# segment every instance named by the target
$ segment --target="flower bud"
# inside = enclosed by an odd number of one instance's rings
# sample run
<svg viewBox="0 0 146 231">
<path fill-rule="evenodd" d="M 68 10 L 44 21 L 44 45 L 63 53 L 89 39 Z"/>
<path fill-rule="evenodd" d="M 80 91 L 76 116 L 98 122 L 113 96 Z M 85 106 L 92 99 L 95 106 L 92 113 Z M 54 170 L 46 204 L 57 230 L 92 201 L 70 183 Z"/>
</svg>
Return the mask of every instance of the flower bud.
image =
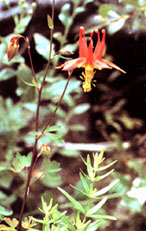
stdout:
<svg viewBox="0 0 146 231">
<path fill-rule="evenodd" d="M 7 53 L 8 61 L 10 61 L 16 54 L 19 48 L 19 39 L 23 36 L 19 35 L 16 35 L 12 37 L 10 41 L 9 45 L 7 49 Z"/>
<path fill-rule="evenodd" d="M 49 156 L 51 152 L 51 150 L 49 146 L 45 144 L 44 144 L 42 145 L 41 146 L 41 154 L 45 156 Z"/>
</svg>

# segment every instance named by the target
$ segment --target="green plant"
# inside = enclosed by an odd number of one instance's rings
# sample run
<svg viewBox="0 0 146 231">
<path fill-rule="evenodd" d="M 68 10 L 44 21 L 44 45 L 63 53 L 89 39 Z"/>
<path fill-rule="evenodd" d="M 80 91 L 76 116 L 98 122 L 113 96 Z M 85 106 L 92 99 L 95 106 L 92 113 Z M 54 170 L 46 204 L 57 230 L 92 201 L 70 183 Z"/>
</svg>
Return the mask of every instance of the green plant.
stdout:
<svg viewBox="0 0 146 231">
<path fill-rule="evenodd" d="M 66 137 L 70 134 L 75 137 L 78 142 L 84 140 L 81 135 L 85 135 L 86 125 L 82 119 L 84 115 L 89 109 L 102 114 L 102 119 L 97 121 L 97 125 L 100 126 L 100 131 L 107 140 L 114 139 L 114 145 L 117 141 L 117 146 L 121 148 L 122 124 L 128 129 L 132 129 L 136 126 L 141 125 L 141 121 L 134 119 L 132 120 L 126 112 L 122 109 L 125 103 L 123 99 L 114 104 L 110 103 L 115 99 L 116 92 L 108 85 L 120 75 L 116 72 L 112 73 L 107 82 L 100 84 L 94 84 L 101 93 L 101 97 L 97 106 L 90 107 L 86 100 L 80 87 L 81 81 L 71 78 L 72 72 L 68 71 L 68 77 L 67 82 L 63 77 L 63 72 L 56 71 L 56 67 L 61 59 L 69 59 L 78 46 L 77 42 L 68 43 L 68 36 L 76 17 L 87 9 L 87 4 L 91 3 L 96 6 L 97 2 L 92 0 L 85 0 L 82 4 L 77 0 L 73 0 L 71 4 L 64 4 L 59 15 L 59 19 L 64 27 L 64 31 L 60 32 L 54 33 L 54 9 L 55 1 L 53 1 L 52 8 L 52 16 L 47 15 L 47 21 L 50 32 L 50 40 L 39 33 L 34 33 L 33 36 L 36 52 L 44 58 L 48 65 L 36 74 L 34 70 L 31 54 L 29 39 L 19 34 L 24 32 L 31 19 L 35 4 L 33 3 L 31 7 L 31 12 L 28 12 L 27 1 L 19 1 L 20 15 L 14 16 L 14 33 L 4 37 L 0 37 L 0 58 L 1 62 L 0 79 L 1 83 L 5 83 L 10 80 L 16 81 L 15 99 L 0 97 L 0 104 L 1 109 L 0 114 L 1 125 L 0 132 L 0 140 L 2 153 L 0 157 L 0 185 L 1 189 L 0 194 L 0 218 L 3 222 L 0 226 L 0 230 L 7 230 L 11 231 L 26 230 L 33 231 L 41 230 L 45 231 L 54 230 L 72 230 L 91 231 L 106 227 L 106 220 L 116 220 L 116 218 L 110 215 L 106 215 L 102 206 L 107 204 L 107 199 L 111 198 L 120 197 L 123 204 L 128 211 L 132 208 L 136 208 L 140 212 L 144 206 L 138 201 L 129 199 L 133 189 L 141 192 L 145 192 L 145 180 L 143 175 L 139 174 L 140 182 L 137 188 L 134 181 L 131 183 L 129 176 L 124 176 L 116 172 L 113 175 L 116 179 L 106 186 L 98 189 L 98 182 L 113 173 L 113 169 L 106 173 L 101 174 L 101 172 L 111 167 L 116 161 L 101 167 L 100 164 L 104 161 L 103 152 L 99 154 L 87 155 L 87 161 L 82 159 L 87 168 L 86 172 L 82 170 L 79 175 L 80 179 L 76 185 L 72 187 L 74 191 L 71 195 L 61 187 L 62 181 L 60 172 L 61 168 L 59 162 L 50 159 L 57 152 L 68 157 L 76 157 L 80 154 L 78 150 L 74 151 L 61 149 L 59 145 L 64 142 L 62 137 Z M 129 10 L 127 13 L 127 1 L 119 1 L 124 3 L 121 9 L 112 4 L 108 5 L 104 4 L 100 4 L 98 11 L 98 15 L 102 18 L 102 23 L 95 29 L 107 26 L 109 32 L 114 33 L 126 25 L 126 20 L 131 17 Z M 69 203 L 61 204 L 59 200 L 57 205 L 56 200 L 48 191 L 59 186 L 58 190 L 69 200 Z M 28 54 L 30 65 L 26 65 L 20 49 L 20 55 L 15 55 L 18 51 L 20 38 Z M 141 14 L 141 20 L 143 20 L 142 13 L 146 10 L 138 0 L 136 4 L 137 16 Z M 12 207 L 19 204 L 19 200 L 23 201 L 20 214 L 13 214 Z M 40 197 L 42 198 L 42 207 L 38 212 L 33 205 L 34 201 L 39 201 Z M 120 9 L 120 15 L 118 18 L 110 20 L 109 18 L 113 11 L 117 12 Z M 140 169 L 135 161 L 129 163 L 128 168 Z M 109 135 L 107 131 L 109 127 L 114 128 L 116 132 Z M 51 199 L 49 202 L 41 195 L 47 193 Z M 55 41 L 59 42 L 59 51 L 55 51 Z M 10 8 L 9 1 L 4 0 L 6 6 Z M 128 1 L 128 5 L 134 6 L 133 1 Z M 92 27 L 87 29 L 87 33 L 95 28 Z M 40 188 L 37 195 L 35 195 L 36 188 Z M 113 209 L 109 214 L 114 214 Z M 6 49 L 8 56 L 8 61 L 6 55 Z M 29 191 L 33 192 L 28 196 Z M 134 7 L 131 12 L 135 12 Z M 82 102 L 81 98 L 85 98 Z M 48 190 L 46 193 L 44 188 Z M 26 206 L 26 214 L 24 209 Z M 109 94 L 111 98 L 109 101 Z"/>
<path fill-rule="evenodd" d="M 53 199 L 51 199 L 48 206 L 42 196 L 42 208 L 39 209 L 43 215 L 42 219 L 37 219 L 34 217 L 25 217 L 22 223 L 22 227 L 26 230 L 40 230 L 44 231 L 53 230 L 53 231 L 58 230 L 69 230 L 73 231 L 77 230 L 86 231 L 97 230 L 102 224 L 106 220 L 116 220 L 116 218 L 112 216 L 104 214 L 103 210 L 100 208 L 105 204 L 107 200 L 111 195 L 108 193 L 113 186 L 117 184 L 118 180 L 113 181 L 112 183 L 107 186 L 97 189 L 98 185 L 97 183 L 106 178 L 114 171 L 113 169 L 105 173 L 101 174 L 104 171 L 112 166 L 116 161 L 113 162 L 107 165 L 101 166 L 101 164 L 104 160 L 103 156 L 103 152 L 99 153 L 101 154 L 96 153 L 92 155 L 93 159 L 92 161 L 90 155 L 87 156 L 87 162 L 82 157 L 82 161 L 83 161 L 87 168 L 87 173 L 84 173 L 81 169 L 80 176 L 80 187 L 76 185 L 77 186 L 71 186 L 80 194 L 80 198 L 82 195 L 82 200 L 80 201 L 76 198 L 72 196 L 63 189 L 58 187 L 58 189 L 70 202 L 70 204 L 64 204 L 68 207 L 72 209 L 72 214 L 67 216 L 67 211 L 61 211 L 60 205 L 57 204 L 53 205 Z M 6 218 L 5 221 L 7 225 L 0 225 L 0 230 L 8 230 L 8 229 L 12 231 L 17 230 L 16 228 L 18 224 L 18 220 L 15 219 L 11 220 L 8 218 Z M 31 228 L 38 224 L 40 224 L 38 229 Z M 53 166 L 52 170 L 55 171 L 55 169 Z M 47 169 L 49 164 L 46 164 Z"/>
</svg>

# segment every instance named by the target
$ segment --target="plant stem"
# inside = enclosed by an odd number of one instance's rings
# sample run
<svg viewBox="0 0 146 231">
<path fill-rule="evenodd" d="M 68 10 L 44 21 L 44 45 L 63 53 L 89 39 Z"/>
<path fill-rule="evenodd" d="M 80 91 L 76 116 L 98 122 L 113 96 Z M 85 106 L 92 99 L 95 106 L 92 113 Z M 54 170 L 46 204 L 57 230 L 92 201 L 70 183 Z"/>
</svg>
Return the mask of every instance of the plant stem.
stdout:
<svg viewBox="0 0 146 231">
<path fill-rule="evenodd" d="M 38 131 L 39 116 L 40 104 L 41 99 L 41 95 L 44 85 L 45 81 L 49 68 L 50 65 L 52 52 L 53 40 L 54 26 L 53 27 L 51 30 L 50 35 L 50 49 L 48 62 L 46 67 L 45 72 L 41 85 L 39 89 L 38 102 L 37 108 L 36 119 L 36 131 Z M 54 14 L 55 4 L 55 0 L 53 0 L 52 11 L 52 21 L 54 24 Z"/>
<path fill-rule="evenodd" d="M 38 82 L 36 76 L 34 69 L 34 68 L 31 55 L 30 48 L 30 44 L 28 38 L 25 38 L 25 41 L 27 44 L 28 53 L 30 61 L 32 72 L 34 79 L 36 82 L 37 83 Z"/>
<path fill-rule="evenodd" d="M 35 141 L 33 149 L 32 160 L 31 158 L 31 163 L 28 174 L 25 188 L 24 196 L 22 204 L 19 218 L 19 222 L 17 227 L 17 231 L 20 231 L 21 229 L 21 223 L 24 211 L 26 201 L 29 190 L 29 188 L 31 177 L 33 166 L 33 165 L 35 158 L 37 143 L 38 140 L 36 136 L 35 138 Z"/>
<path fill-rule="evenodd" d="M 56 112 L 58 109 L 61 103 L 64 96 L 69 83 L 72 73 L 72 71 L 71 71 L 69 72 L 68 73 L 68 78 L 65 86 L 62 94 L 59 100 L 53 113 L 51 117 L 48 121 L 45 126 L 41 132 L 41 134 L 43 134 L 47 128 L 52 122 L 56 113 Z"/>
<path fill-rule="evenodd" d="M 35 160 L 37 158 L 36 156 L 36 152 L 38 140 L 41 137 L 35 136 L 35 140 L 34 144 L 33 151 L 30 168 L 29 169 L 28 175 L 27 177 L 25 189 L 24 196 L 23 200 L 19 217 L 19 222 L 17 227 L 17 231 L 20 231 L 21 229 L 21 224 L 23 215 L 26 202 L 27 197 L 29 190 L 30 183 Z M 38 131 L 39 123 L 39 113 L 41 97 L 42 90 L 44 86 L 45 80 L 48 72 L 51 59 L 52 49 L 53 42 L 53 38 L 54 26 L 52 30 L 51 29 L 50 40 L 50 47 L 49 58 L 45 73 L 42 81 L 41 86 L 38 90 L 38 98 L 36 114 L 36 119 L 35 130 Z M 27 44 L 29 57 L 30 59 L 32 71 L 35 81 L 37 82 L 36 76 L 35 73 L 33 66 L 30 50 L 30 48 L 28 40 L 25 39 L 25 41 Z M 55 0 L 53 0 L 52 9 L 52 22 L 54 22 L 54 14 L 55 4 Z"/>
</svg>

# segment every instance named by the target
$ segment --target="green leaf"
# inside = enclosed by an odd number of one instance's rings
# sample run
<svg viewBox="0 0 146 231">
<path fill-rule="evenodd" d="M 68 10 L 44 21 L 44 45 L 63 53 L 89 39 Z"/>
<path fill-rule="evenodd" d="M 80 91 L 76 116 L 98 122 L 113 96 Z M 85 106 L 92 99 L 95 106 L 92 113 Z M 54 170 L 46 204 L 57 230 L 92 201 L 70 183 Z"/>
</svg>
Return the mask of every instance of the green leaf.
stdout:
<svg viewBox="0 0 146 231">
<path fill-rule="evenodd" d="M 17 153 L 15 158 L 13 159 L 12 164 L 14 168 L 17 172 L 20 172 L 24 167 L 23 161 L 19 158 L 19 155 L 22 156 L 18 153 Z"/>
<path fill-rule="evenodd" d="M 6 216 L 10 216 L 14 213 L 11 211 L 6 210 L 3 206 L 0 205 L 0 215 Z"/>
<path fill-rule="evenodd" d="M 73 124 L 75 125 L 70 125 L 69 128 L 73 131 L 85 131 L 86 130 L 85 126 L 78 124 Z"/>
<path fill-rule="evenodd" d="M 45 157 L 43 160 L 42 165 L 40 169 L 40 171 L 47 173 L 55 173 L 61 171 L 60 164 L 59 163 L 55 161 L 51 161 L 49 157 Z"/>
<path fill-rule="evenodd" d="M 74 12 L 75 15 L 79 14 L 85 11 L 85 8 L 81 6 L 82 7 L 77 7 Z"/>
<path fill-rule="evenodd" d="M 96 180 L 98 181 L 104 179 L 112 173 L 114 172 L 114 169 L 112 169 L 112 170 L 108 172 L 103 175 L 98 176 Z"/>
<path fill-rule="evenodd" d="M 80 104 L 82 105 L 76 106 L 76 107 L 72 109 L 70 113 L 74 115 L 77 114 L 81 114 L 86 112 L 90 107 L 90 105 L 85 103 L 86 104 Z"/>
<path fill-rule="evenodd" d="M 81 172 L 79 173 L 81 181 L 85 190 L 87 194 L 91 191 L 90 190 L 87 180 L 82 174 Z"/>
<path fill-rule="evenodd" d="M 76 7 L 80 2 L 80 0 L 74 0 L 72 1 L 75 6 Z"/>
<path fill-rule="evenodd" d="M 99 219 L 110 220 L 116 221 L 117 219 L 115 217 L 107 215 L 102 215 L 98 214 L 100 215 L 94 215 L 88 216 L 95 219 Z"/>
<path fill-rule="evenodd" d="M 50 43 L 50 41 L 45 37 L 38 33 L 34 33 L 34 35 L 35 47 L 38 53 L 43 56 L 43 59 L 44 57 L 47 61 L 49 59 Z M 54 51 L 53 49 L 52 55 L 56 53 Z"/>
<path fill-rule="evenodd" d="M 98 171 L 102 171 L 107 169 L 113 165 L 118 161 L 116 160 L 114 161 L 109 164 L 102 167 L 100 167 L 99 166 Z"/>
<path fill-rule="evenodd" d="M 105 18 L 106 18 L 109 12 L 112 8 L 111 5 L 107 4 L 101 4 L 98 11 L 101 16 Z"/>
<path fill-rule="evenodd" d="M 91 3 L 95 0 L 84 0 L 83 4 L 86 5 L 89 3 Z"/>
<path fill-rule="evenodd" d="M 87 167 L 87 171 L 90 178 L 92 178 L 94 175 L 93 169 L 91 164 L 91 160 L 89 154 L 87 156 L 87 164 L 86 162 Z"/>
<path fill-rule="evenodd" d="M 23 79 L 21 79 L 22 81 L 23 82 L 27 85 L 33 87 L 34 87 L 34 84 L 26 81 Z"/>
<path fill-rule="evenodd" d="M 7 170 L 10 168 L 10 163 L 6 162 L 2 162 L 1 160 L 0 171 Z"/>
<path fill-rule="evenodd" d="M 132 182 L 130 178 L 129 177 L 119 173 L 120 172 L 115 172 L 111 175 L 120 180 L 119 184 L 118 182 L 118 186 L 120 186 L 119 190 L 121 191 L 123 187 L 124 190 L 124 188 L 129 189 L 132 187 Z"/>
<path fill-rule="evenodd" d="M 47 135 L 51 140 L 55 142 L 60 141 L 60 139 L 62 136 L 62 134 L 46 133 L 44 134 Z M 62 141 L 61 140 L 61 142 L 62 142 Z"/>
<path fill-rule="evenodd" d="M 81 199 L 85 199 L 84 198 L 89 196 L 86 192 L 80 189 L 78 185 L 76 186 L 78 187 L 76 187 L 72 185 L 70 186 L 75 189 L 77 192 L 75 193 L 77 198 Z M 80 194 L 80 195 L 77 193 L 78 191 Z"/>
<path fill-rule="evenodd" d="M 126 208 L 130 209 L 131 211 L 140 212 L 141 212 L 142 206 L 138 200 L 134 198 L 131 198 L 127 196 L 125 196 L 121 202 L 121 205 Z"/>
<path fill-rule="evenodd" d="M 10 188 L 11 182 L 12 184 L 13 177 L 12 173 L 10 171 L 6 170 L 2 171 L 0 173 L 0 186 L 7 189 Z"/>
<path fill-rule="evenodd" d="M 18 23 L 15 28 L 14 31 L 14 33 L 18 34 L 22 34 L 25 30 L 29 23 L 31 19 L 31 15 L 24 15 L 26 16 L 20 19 L 22 20 L 18 21 Z"/>
<path fill-rule="evenodd" d="M 71 5 L 68 3 L 66 3 L 66 5 L 65 3 L 61 9 L 61 12 L 58 17 L 60 21 L 61 21 L 64 26 L 69 27 L 71 26 L 72 22 L 72 18 L 70 14 Z"/>
<path fill-rule="evenodd" d="M 94 214 L 100 209 L 101 209 L 101 208 L 105 203 L 107 201 L 107 197 L 105 197 L 98 203 L 96 204 L 98 205 L 96 205 L 90 209 L 88 210 L 87 215 L 88 216 L 90 216 Z"/>
<path fill-rule="evenodd" d="M 101 226 L 103 222 L 103 220 L 97 220 L 93 222 L 89 224 L 89 225 L 86 230 L 87 231 L 97 231 L 100 226 L 101 228 Z"/>
<path fill-rule="evenodd" d="M 28 133 L 30 134 L 28 135 L 35 136 L 42 134 L 39 132 L 32 131 Z"/>
<path fill-rule="evenodd" d="M 19 55 L 16 55 L 13 59 L 8 62 L 6 58 L 4 61 L 4 63 L 7 65 L 11 66 L 12 64 L 19 63 L 24 63 L 24 61 L 25 61 L 23 57 Z"/>
<path fill-rule="evenodd" d="M 63 215 L 61 219 L 62 219 L 65 224 L 69 227 L 70 231 L 76 231 L 76 230 L 72 222 L 69 217 L 68 217 L 64 215 Z M 58 211 L 57 210 L 57 212 L 58 212 Z"/>
<path fill-rule="evenodd" d="M 47 132 L 52 132 L 57 131 L 62 127 L 59 125 L 53 125 L 55 126 L 50 126 L 44 131 Z"/>
<path fill-rule="evenodd" d="M 26 103 L 33 101 L 36 97 L 36 89 L 32 83 L 33 75 L 32 77 L 32 72 L 30 68 L 23 64 L 19 65 L 19 66 L 17 70 L 17 77 L 18 75 L 17 81 L 18 87 L 16 91 L 17 95 L 20 96 L 23 102 L 28 102 Z"/>
<path fill-rule="evenodd" d="M 55 188 L 60 185 L 62 184 L 61 177 L 58 175 L 54 173 L 46 173 L 48 174 L 44 174 L 46 175 L 40 179 L 41 182 L 44 186 L 49 187 Z"/>
<path fill-rule="evenodd" d="M 23 156 L 19 153 L 17 153 L 15 158 L 13 159 L 12 164 L 16 171 L 19 172 L 26 167 L 29 167 L 31 163 L 32 153 L 30 152 L 27 156 Z"/>
<path fill-rule="evenodd" d="M 40 179 L 42 184 L 48 187 L 56 187 L 60 185 L 62 183 L 60 175 L 57 174 L 55 174 L 61 170 L 59 163 L 55 161 L 50 161 L 49 157 L 47 157 L 43 159 L 42 165 L 40 169 L 38 170 L 43 173 L 44 173 L 44 177 L 43 177 Z"/>
<path fill-rule="evenodd" d="M 48 213 L 51 209 L 53 205 L 53 200 L 51 197 L 50 202 L 48 206 L 47 204 L 43 197 L 41 197 L 42 207 L 41 211 L 45 213 L 43 214 L 48 214 Z"/>
<path fill-rule="evenodd" d="M 62 188 L 58 187 L 58 190 L 62 192 L 72 204 L 74 208 L 84 214 L 86 213 L 86 212 L 82 205 L 77 201 L 70 195 L 64 190 Z"/>
<path fill-rule="evenodd" d="M 94 193 L 93 196 L 96 197 L 100 196 L 106 193 L 114 186 L 115 186 L 115 183 L 116 185 L 119 181 L 118 178 L 116 181 L 115 179 L 112 183 L 105 187 Z"/>
<path fill-rule="evenodd" d="M 111 34 L 113 34 L 120 30 L 124 25 L 126 20 L 126 16 L 124 19 L 124 17 L 120 17 L 116 12 L 112 11 L 110 11 L 110 16 L 116 19 L 116 21 L 109 24 L 108 28 L 108 32 Z"/>
<path fill-rule="evenodd" d="M 9 79 L 15 76 L 16 74 L 16 73 L 13 69 L 9 68 L 4 68 L 4 69 L 0 71 L 0 81 L 4 81 Z"/>
</svg>

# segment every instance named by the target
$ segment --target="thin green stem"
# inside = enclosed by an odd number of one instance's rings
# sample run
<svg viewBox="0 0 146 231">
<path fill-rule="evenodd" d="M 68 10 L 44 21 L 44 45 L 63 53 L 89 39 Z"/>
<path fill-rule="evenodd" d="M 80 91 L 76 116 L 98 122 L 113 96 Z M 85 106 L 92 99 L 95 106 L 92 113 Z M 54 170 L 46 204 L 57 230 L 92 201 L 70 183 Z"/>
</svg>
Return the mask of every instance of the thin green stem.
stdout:
<svg viewBox="0 0 146 231">
<path fill-rule="evenodd" d="M 61 103 L 64 96 L 69 83 L 72 73 L 72 71 L 68 72 L 68 78 L 65 86 L 62 94 L 59 100 L 53 113 L 51 117 L 46 124 L 41 132 L 41 134 L 43 134 L 47 128 L 52 122 L 57 111 Z"/>
</svg>

